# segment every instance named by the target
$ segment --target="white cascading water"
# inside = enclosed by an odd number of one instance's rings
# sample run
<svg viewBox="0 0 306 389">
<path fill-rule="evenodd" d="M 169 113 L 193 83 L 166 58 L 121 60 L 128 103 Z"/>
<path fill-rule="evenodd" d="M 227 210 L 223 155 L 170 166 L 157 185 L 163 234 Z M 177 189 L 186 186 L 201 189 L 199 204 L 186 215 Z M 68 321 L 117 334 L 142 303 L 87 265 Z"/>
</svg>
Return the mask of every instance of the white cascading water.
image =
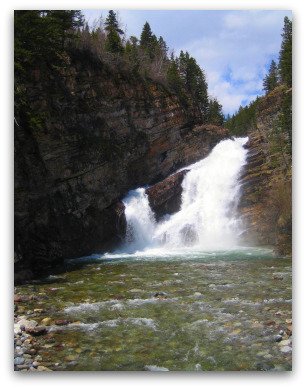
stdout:
<svg viewBox="0 0 306 389">
<path fill-rule="evenodd" d="M 236 247 L 242 228 L 237 212 L 240 191 L 239 178 L 242 166 L 246 163 L 247 150 L 243 146 L 249 138 L 235 138 L 221 141 L 212 151 L 208 157 L 185 168 L 189 170 L 182 183 L 182 203 L 179 211 L 156 224 L 144 187 L 130 192 L 124 200 L 126 217 L 128 226 L 126 239 L 125 252 L 143 251 L 147 249 L 161 248 L 166 251 L 176 250 L 187 247 L 203 251 L 228 249 Z"/>
<path fill-rule="evenodd" d="M 156 225 L 154 215 L 149 204 L 148 198 L 145 192 L 145 188 L 138 188 L 138 189 L 130 191 L 124 200 L 125 210 L 125 214 L 127 222 L 127 228 L 125 240 L 129 251 L 142 250 L 152 245 L 152 237 L 153 237 Z"/>
</svg>

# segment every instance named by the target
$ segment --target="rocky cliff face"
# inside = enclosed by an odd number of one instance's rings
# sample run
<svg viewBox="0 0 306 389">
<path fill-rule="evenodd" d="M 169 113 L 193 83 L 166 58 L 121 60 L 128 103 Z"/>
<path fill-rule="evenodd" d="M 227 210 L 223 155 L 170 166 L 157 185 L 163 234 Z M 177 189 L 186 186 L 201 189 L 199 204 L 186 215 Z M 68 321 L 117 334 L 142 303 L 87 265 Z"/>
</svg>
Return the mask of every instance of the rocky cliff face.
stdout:
<svg viewBox="0 0 306 389">
<path fill-rule="evenodd" d="M 247 163 L 241 180 L 242 186 L 242 196 L 240 204 L 240 211 L 243 216 L 246 229 L 244 240 L 250 244 L 273 245 L 279 254 L 285 255 L 291 253 L 291 163 L 290 156 L 282 145 L 275 146 L 275 142 L 281 142 L 281 137 L 275 137 L 284 94 L 289 92 L 283 88 L 279 88 L 261 99 L 257 108 L 256 123 L 250 127 L 248 132 L 249 140 L 247 146 L 249 150 Z"/>
<path fill-rule="evenodd" d="M 65 258 L 76 257 L 103 250 L 119 240 L 125 233 L 124 205 L 120 201 L 127 191 L 137 186 L 155 183 L 165 178 L 179 168 L 206 156 L 216 143 L 228 135 L 226 129 L 202 124 L 198 111 L 182 106 L 177 97 L 157 83 L 137 80 L 120 73 L 116 73 L 105 67 L 74 58 L 65 68 L 57 72 L 42 73 L 37 69 L 33 71 L 34 82 L 28 85 L 30 112 L 35 113 L 32 118 L 21 110 L 16 111 L 15 124 L 15 271 L 23 277 L 29 277 Z"/>
</svg>

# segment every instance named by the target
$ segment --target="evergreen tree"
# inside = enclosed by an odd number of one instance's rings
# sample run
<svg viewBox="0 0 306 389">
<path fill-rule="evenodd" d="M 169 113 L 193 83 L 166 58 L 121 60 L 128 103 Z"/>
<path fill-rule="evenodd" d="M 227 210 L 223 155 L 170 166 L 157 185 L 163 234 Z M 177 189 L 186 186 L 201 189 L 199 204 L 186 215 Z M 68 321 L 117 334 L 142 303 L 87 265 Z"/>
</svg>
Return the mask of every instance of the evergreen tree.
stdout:
<svg viewBox="0 0 306 389">
<path fill-rule="evenodd" d="M 64 47 L 65 39 L 73 37 L 74 31 L 78 29 L 84 25 L 84 18 L 81 11 L 73 10 L 53 10 L 49 11 L 43 11 L 41 15 L 45 18 L 47 22 L 55 34 L 55 29 L 61 42 L 62 47 Z"/>
<path fill-rule="evenodd" d="M 258 96 L 255 100 L 245 107 L 240 106 L 237 112 L 231 117 L 226 121 L 225 126 L 230 130 L 231 134 L 236 135 L 245 135 L 250 128 L 256 121 L 256 110 L 259 100 Z"/>
<path fill-rule="evenodd" d="M 137 37 L 133 36 L 131 36 L 127 42 L 125 48 L 125 52 L 129 62 L 130 62 L 132 70 L 135 74 L 137 74 L 139 70 L 140 62 L 139 54 L 138 49 L 139 49 Z"/>
<path fill-rule="evenodd" d="M 15 69 L 14 86 L 14 100 L 15 110 L 14 115 L 18 118 L 18 122 L 26 128 L 32 128 L 41 129 L 44 118 L 44 113 L 33 109 L 31 102 L 33 99 L 28 87 L 29 83 L 37 81 L 35 74 L 32 70 L 41 70 L 38 74 L 49 74 L 54 72 L 58 75 L 58 70 L 67 66 L 66 58 L 67 58 L 72 41 L 77 39 L 77 35 L 78 29 L 83 25 L 83 18 L 80 11 L 61 11 L 34 10 L 30 11 L 15 11 L 14 16 L 14 65 Z M 70 43 L 68 47 L 67 42 Z"/>
<path fill-rule="evenodd" d="M 124 34 L 123 33 L 119 26 L 115 12 L 112 10 L 110 10 L 108 16 L 105 21 L 105 29 L 107 32 L 107 36 L 105 46 L 107 51 L 111 52 L 112 53 L 122 53 L 124 50 L 121 40 L 120 35 Z"/>
<path fill-rule="evenodd" d="M 72 39 L 75 35 L 76 28 L 82 27 L 83 21 L 83 17 L 80 11 L 73 10 L 61 11 L 45 11 L 36 10 L 32 11 L 15 11 L 14 16 L 14 48 L 16 76 L 23 74 L 27 77 L 26 69 L 31 68 L 34 64 L 38 65 L 44 63 L 50 63 L 55 66 L 60 60 L 60 54 L 64 52 L 65 48 L 65 43 L 67 39 Z"/>
<path fill-rule="evenodd" d="M 133 36 L 132 35 L 126 43 L 125 50 L 129 55 L 132 53 L 135 55 L 137 55 L 138 47 L 138 41 L 137 37 Z"/>
<path fill-rule="evenodd" d="M 143 27 L 140 38 L 140 46 L 144 48 L 149 48 L 152 42 L 153 34 L 150 26 L 148 22 L 146 22 Z"/>
<path fill-rule="evenodd" d="M 158 44 L 158 42 L 157 37 L 153 34 L 150 26 L 148 22 L 146 22 L 143 27 L 143 29 L 140 38 L 140 46 L 145 52 L 149 57 L 151 60 L 155 57 Z"/>
<path fill-rule="evenodd" d="M 221 126 L 224 124 L 224 116 L 222 112 L 222 106 L 215 98 L 213 99 L 209 99 L 208 116 L 208 121 L 209 123 Z"/>
<path fill-rule="evenodd" d="M 284 24 L 282 36 L 282 41 L 280 53 L 279 58 L 279 64 L 281 81 L 289 87 L 293 86 L 292 85 L 292 21 L 286 16 L 284 19 Z"/>
<path fill-rule="evenodd" d="M 170 63 L 167 70 L 167 80 L 170 87 L 179 97 L 184 99 L 185 95 L 183 91 L 184 90 L 184 86 L 182 78 L 180 76 L 178 64 L 178 60 L 174 58 L 174 57 L 173 53 L 171 56 Z"/>
<path fill-rule="evenodd" d="M 46 17 L 51 18 L 53 19 L 54 23 L 58 25 L 60 30 L 62 31 L 66 31 L 66 32 L 72 29 L 76 29 L 83 26 L 84 24 L 84 18 L 81 12 L 82 11 L 74 10 L 52 10 L 50 11 L 42 11 L 41 13 L 42 17 Z"/>
<path fill-rule="evenodd" d="M 123 30 L 119 27 L 119 23 L 117 19 L 116 13 L 112 10 L 110 10 L 108 15 L 105 21 L 105 30 L 109 32 L 112 30 L 116 31 L 119 35 L 123 35 L 124 34 Z"/>
<path fill-rule="evenodd" d="M 281 81 L 290 88 L 292 87 L 292 22 L 288 17 L 284 17 L 284 24 L 282 36 L 282 41 L 279 58 L 279 66 Z M 291 155 L 292 139 L 292 91 L 287 91 L 284 97 L 282 104 L 282 109 L 279 122 L 280 128 L 282 132 L 287 134 L 290 153 Z"/>
<path fill-rule="evenodd" d="M 180 54 L 178 59 L 180 76 L 186 85 L 187 83 L 187 72 L 188 62 L 190 57 L 188 52 L 184 53 L 183 51 L 180 51 Z"/>
<path fill-rule="evenodd" d="M 164 39 L 160 36 L 158 40 L 158 47 L 160 54 L 164 57 L 162 58 L 167 59 L 168 53 L 168 48 L 166 43 Z"/>
<path fill-rule="evenodd" d="M 119 34 L 114 30 L 112 29 L 108 32 L 105 46 L 107 51 L 113 53 L 122 53 L 124 50 Z"/>
<path fill-rule="evenodd" d="M 276 62 L 273 60 L 272 60 L 270 65 L 268 74 L 266 76 L 263 81 L 263 88 L 266 92 L 267 93 L 271 92 L 277 85 L 278 83 L 278 68 Z"/>
<path fill-rule="evenodd" d="M 208 121 L 208 108 L 209 104 L 208 99 L 208 88 L 204 72 L 202 70 L 199 66 L 194 58 L 190 56 L 188 52 L 184 53 L 182 50 L 178 59 L 179 65 L 179 72 L 180 76 L 184 83 L 187 92 L 190 96 L 194 103 L 200 110 L 204 121 Z"/>
</svg>

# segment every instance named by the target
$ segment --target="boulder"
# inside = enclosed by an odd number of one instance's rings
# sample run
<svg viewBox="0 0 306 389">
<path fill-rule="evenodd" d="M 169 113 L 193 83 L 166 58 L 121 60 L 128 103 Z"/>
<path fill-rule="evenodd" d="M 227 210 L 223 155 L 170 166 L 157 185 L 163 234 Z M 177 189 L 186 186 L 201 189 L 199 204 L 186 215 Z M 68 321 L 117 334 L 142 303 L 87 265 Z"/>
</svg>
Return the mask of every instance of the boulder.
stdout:
<svg viewBox="0 0 306 389">
<path fill-rule="evenodd" d="M 42 326 L 38 326 L 34 327 L 26 327 L 25 330 L 28 334 L 35 336 L 38 336 L 46 334 L 48 331 L 46 327 Z"/>
<path fill-rule="evenodd" d="M 148 196 L 150 206 L 154 213 L 157 221 L 162 217 L 167 214 L 172 214 L 178 212 L 181 206 L 182 182 L 188 170 L 182 170 L 170 176 L 154 185 L 151 186 L 145 191 Z"/>
</svg>

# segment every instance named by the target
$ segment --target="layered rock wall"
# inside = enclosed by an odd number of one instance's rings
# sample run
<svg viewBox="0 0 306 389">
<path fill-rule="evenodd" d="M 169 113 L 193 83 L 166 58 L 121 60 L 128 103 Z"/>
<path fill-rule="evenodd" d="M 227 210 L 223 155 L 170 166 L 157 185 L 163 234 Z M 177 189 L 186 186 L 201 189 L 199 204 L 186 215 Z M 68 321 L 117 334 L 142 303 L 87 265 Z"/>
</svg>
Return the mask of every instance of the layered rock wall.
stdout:
<svg viewBox="0 0 306 389">
<path fill-rule="evenodd" d="M 16 111 L 15 126 L 15 272 L 30 270 L 29 276 L 55 264 L 58 260 L 86 255 L 106 249 L 119 242 L 125 231 L 124 205 L 120 201 L 127 191 L 138 186 L 148 185 L 162 180 L 179 168 L 206 156 L 221 139 L 227 136 L 227 130 L 214 126 L 202 125 L 200 113 L 194 108 L 183 106 L 177 97 L 161 85 L 145 80 L 140 80 L 112 70 L 104 66 L 75 58 L 65 69 L 44 73 L 37 69 L 33 70 L 34 82 L 28 85 L 29 107 L 33 118 L 26 116 L 22 109 Z"/>
<path fill-rule="evenodd" d="M 259 244 L 273 246 L 280 255 L 291 254 L 291 164 L 290 155 L 286 149 L 278 144 L 276 148 L 274 143 L 279 142 L 279 138 L 275 138 L 279 118 L 284 94 L 289 92 L 280 87 L 261 99 L 257 107 L 256 122 L 248 130 L 249 141 L 246 146 L 249 150 L 247 164 L 244 170 L 241 181 L 242 187 L 242 195 L 240 205 L 240 211 L 243 217 L 246 230 L 243 238 L 246 243 L 255 245 Z"/>
</svg>

